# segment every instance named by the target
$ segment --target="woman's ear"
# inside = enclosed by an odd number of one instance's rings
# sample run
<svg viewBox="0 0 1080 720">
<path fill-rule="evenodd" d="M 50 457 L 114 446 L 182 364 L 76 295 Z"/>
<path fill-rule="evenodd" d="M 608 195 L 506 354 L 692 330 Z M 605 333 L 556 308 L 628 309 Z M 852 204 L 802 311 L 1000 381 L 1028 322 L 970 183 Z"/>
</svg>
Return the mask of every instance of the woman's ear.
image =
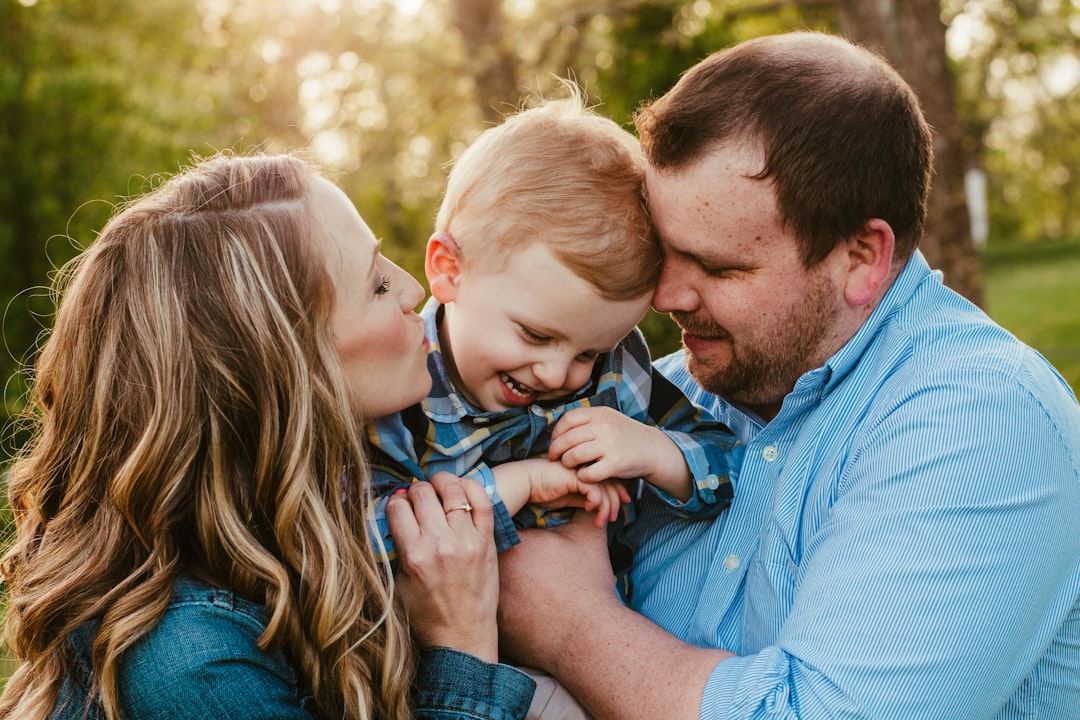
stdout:
<svg viewBox="0 0 1080 720">
<path fill-rule="evenodd" d="M 425 259 L 425 273 L 433 296 L 441 303 L 445 304 L 451 302 L 456 298 L 461 272 L 460 252 L 456 242 L 450 234 L 442 232 L 436 232 L 430 238 L 427 245 Z"/>
<path fill-rule="evenodd" d="M 895 238 L 892 230 L 888 223 L 880 219 L 872 219 L 867 221 L 862 230 L 847 242 L 847 255 L 848 263 L 844 293 L 845 300 L 851 307 L 862 307 L 874 301 L 890 273 L 892 263 Z"/>
</svg>

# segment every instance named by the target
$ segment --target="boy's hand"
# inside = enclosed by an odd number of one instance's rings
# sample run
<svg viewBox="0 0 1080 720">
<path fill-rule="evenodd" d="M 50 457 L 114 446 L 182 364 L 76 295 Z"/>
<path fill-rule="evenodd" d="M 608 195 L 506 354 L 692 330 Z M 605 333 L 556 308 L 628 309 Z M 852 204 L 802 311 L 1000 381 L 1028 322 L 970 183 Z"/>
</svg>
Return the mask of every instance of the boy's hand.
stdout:
<svg viewBox="0 0 1080 720">
<path fill-rule="evenodd" d="M 604 479 L 601 483 L 584 481 L 575 470 L 542 458 L 536 458 L 522 462 L 528 467 L 530 487 L 529 501 L 552 508 L 565 507 L 582 507 L 588 512 L 596 511 L 595 525 L 601 527 L 617 518 L 621 503 L 630 501 L 629 493 L 620 481 Z"/>
<path fill-rule="evenodd" d="M 689 470 L 678 446 L 660 429 L 637 421 L 609 407 L 590 407 L 570 410 L 556 423 L 548 451 L 548 458 L 576 471 L 579 478 L 588 483 L 596 483 L 612 478 L 631 479 L 640 477 L 683 501 L 690 497 Z"/>
</svg>

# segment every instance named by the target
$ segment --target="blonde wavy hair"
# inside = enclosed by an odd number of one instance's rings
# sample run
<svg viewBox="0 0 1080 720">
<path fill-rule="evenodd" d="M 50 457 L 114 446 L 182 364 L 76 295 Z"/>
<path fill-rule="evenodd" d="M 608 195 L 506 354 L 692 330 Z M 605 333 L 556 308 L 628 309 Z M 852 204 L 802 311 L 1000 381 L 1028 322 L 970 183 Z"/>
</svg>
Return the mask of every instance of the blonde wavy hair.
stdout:
<svg viewBox="0 0 1080 720">
<path fill-rule="evenodd" d="M 34 435 L 10 471 L 10 495 L 18 536 L 0 564 L 10 590 L 5 635 L 20 664 L 0 697 L 0 716 L 25 720 L 49 717 L 69 668 L 63 647 L 68 634 L 90 618 L 101 619 L 92 655 L 95 679 L 109 720 L 120 718 L 117 681 L 120 656 L 163 617 L 177 575 L 187 571 L 266 606 L 270 620 L 259 646 L 283 649 L 296 669 L 311 681 L 321 714 L 347 718 L 406 718 L 413 657 L 405 621 L 394 605 L 388 567 L 373 554 L 365 517 L 367 482 L 342 483 L 342 477 L 367 478 L 361 419 L 354 414 L 328 326 L 333 292 L 317 243 L 307 195 L 317 169 L 294 155 L 216 155 L 171 178 L 115 215 L 91 247 L 65 268 L 56 289 L 62 294 L 51 335 L 38 358 L 32 399 Z"/>
</svg>

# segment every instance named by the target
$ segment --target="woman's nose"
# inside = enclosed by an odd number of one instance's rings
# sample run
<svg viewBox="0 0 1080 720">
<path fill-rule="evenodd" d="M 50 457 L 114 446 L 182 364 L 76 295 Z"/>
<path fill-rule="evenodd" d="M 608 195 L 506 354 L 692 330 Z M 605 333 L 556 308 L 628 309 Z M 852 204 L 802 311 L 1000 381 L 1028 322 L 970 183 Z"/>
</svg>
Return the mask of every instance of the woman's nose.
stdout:
<svg viewBox="0 0 1080 720">
<path fill-rule="evenodd" d="M 411 311 L 425 298 L 425 292 L 423 287 L 412 275 L 401 268 L 395 265 L 395 269 L 399 276 L 398 281 L 402 283 L 402 290 L 399 297 L 403 311 Z"/>
</svg>

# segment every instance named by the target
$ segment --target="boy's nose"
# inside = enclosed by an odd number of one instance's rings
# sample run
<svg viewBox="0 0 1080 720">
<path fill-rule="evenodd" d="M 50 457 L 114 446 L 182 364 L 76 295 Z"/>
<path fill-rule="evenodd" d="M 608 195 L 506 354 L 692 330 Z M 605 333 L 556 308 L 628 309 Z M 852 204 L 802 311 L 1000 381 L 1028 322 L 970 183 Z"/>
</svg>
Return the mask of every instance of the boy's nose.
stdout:
<svg viewBox="0 0 1080 720">
<path fill-rule="evenodd" d="M 551 357 L 534 364 L 532 369 L 536 379 L 544 385 L 546 390 L 553 390 L 563 388 L 566 384 L 569 372 L 570 363 L 561 358 Z"/>
</svg>

